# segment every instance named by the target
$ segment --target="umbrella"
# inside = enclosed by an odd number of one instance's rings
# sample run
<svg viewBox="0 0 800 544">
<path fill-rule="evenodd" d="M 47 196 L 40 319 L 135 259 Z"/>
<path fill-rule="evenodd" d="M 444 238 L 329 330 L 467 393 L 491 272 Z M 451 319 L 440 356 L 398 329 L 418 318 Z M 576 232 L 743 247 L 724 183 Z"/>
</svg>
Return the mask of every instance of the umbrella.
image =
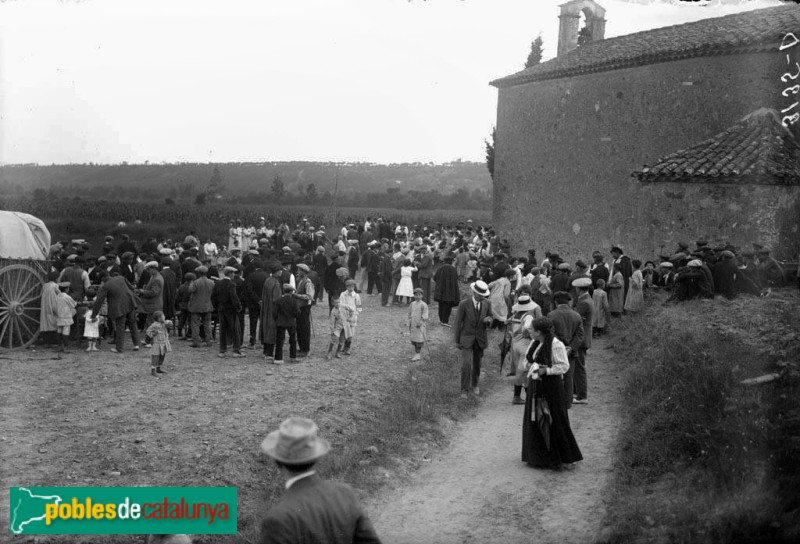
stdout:
<svg viewBox="0 0 800 544">
<path fill-rule="evenodd" d="M 506 324 L 502 342 L 499 344 L 500 352 L 500 371 L 502 374 L 502 371 L 505 359 L 512 347 L 512 341 L 510 331 Z"/>
<path fill-rule="evenodd" d="M 545 444 L 548 450 L 550 449 L 550 429 L 552 421 L 552 418 L 546 398 L 543 396 L 534 396 L 534 409 L 533 413 L 539 429 L 542 434 Z M 538 387 L 538 384 L 534 384 L 534 388 Z"/>
</svg>

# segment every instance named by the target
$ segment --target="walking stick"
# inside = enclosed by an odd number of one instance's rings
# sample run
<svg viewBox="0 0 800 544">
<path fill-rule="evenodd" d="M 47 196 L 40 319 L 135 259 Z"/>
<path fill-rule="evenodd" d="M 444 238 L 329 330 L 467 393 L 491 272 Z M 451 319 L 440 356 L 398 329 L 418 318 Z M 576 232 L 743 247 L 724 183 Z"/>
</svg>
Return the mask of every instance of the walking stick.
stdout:
<svg viewBox="0 0 800 544">
<path fill-rule="evenodd" d="M 311 305 L 310 308 L 309 316 L 311 328 L 311 333 L 312 337 L 315 337 L 315 330 L 313 316 L 313 311 L 310 310 L 313 309 L 313 305 Z"/>
<path fill-rule="evenodd" d="M 425 345 L 429 356 L 429 361 L 433 362 L 432 356 L 425 328 L 424 327 L 421 329 Z"/>
</svg>

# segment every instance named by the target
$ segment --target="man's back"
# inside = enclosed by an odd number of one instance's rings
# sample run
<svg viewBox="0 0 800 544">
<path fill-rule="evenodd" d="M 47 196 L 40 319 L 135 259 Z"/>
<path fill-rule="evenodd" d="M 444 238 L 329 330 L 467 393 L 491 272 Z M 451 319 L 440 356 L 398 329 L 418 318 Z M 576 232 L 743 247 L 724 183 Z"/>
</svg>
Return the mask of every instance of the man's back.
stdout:
<svg viewBox="0 0 800 544">
<path fill-rule="evenodd" d="M 324 481 L 315 474 L 296 481 L 288 490 L 283 497 L 266 515 L 262 522 L 260 542 L 264 544 L 293 543 L 317 544 L 360 543 L 379 543 L 380 541 L 369 519 L 360 506 L 353 490 L 347 485 Z"/>
<path fill-rule="evenodd" d="M 567 305 L 561 304 L 548 313 L 547 317 L 553 320 L 555 336 L 564 343 L 566 347 L 571 347 L 576 350 L 580 347 L 584 337 L 583 325 L 581 316 Z"/>
</svg>

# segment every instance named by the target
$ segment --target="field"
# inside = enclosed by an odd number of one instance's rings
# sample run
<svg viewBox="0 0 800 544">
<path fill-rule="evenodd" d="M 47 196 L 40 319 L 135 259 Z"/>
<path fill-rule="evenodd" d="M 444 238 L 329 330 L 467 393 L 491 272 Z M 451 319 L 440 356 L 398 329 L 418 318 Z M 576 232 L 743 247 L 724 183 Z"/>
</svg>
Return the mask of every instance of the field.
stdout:
<svg viewBox="0 0 800 544">
<path fill-rule="evenodd" d="M 422 210 L 416 211 L 379 208 L 339 208 L 316 206 L 269 206 L 213 203 L 203 206 L 185 204 L 177 205 L 149 202 L 92 201 L 81 199 L 72 199 L 40 201 L 27 198 L 0 198 L 0 209 L 12 210 L 31 214 L 45 221 L 53 240 L 87 239 L 94 247 L 101 245 L 104 236 L 110 234 L 116 237 L 124 232 L 141 243 L 148 237 L 164 238 L 183 237 L 193 229 L 203 241 L 210 236 L 218 244 L 227 244 L 229 221 L 239 219 L 246 225 L 257 225 L 261 216 L 274 225 L 285 222 L 291 227 L 298 224 L 305 218 L 315 227 L 326 226 L 329 232 L 336 232 L 343 225 L 351 222 L 362 223 L 368 217 L 376 218 L 381 217 L 388 221 L 424 226 L 437 224 L 452 225 L 472 219 L 476 225 L 488 225 L 491 221 L 491 212 L 487 210 Z M 118 222 L 124 222 L 127 226 L 119 227 Z"/>
<path fill-rule="evenodd" d="M 258 350 L 248 350 L 244 359 L 218 359 L 213 348 L 190 349 L 187 342 L 173 341 L 174 351 L 167 357 L 165 377 L 153 378 L 149 373 L 149 353 L 130 351 L 130 337 L 123 355 L 112 355 L 104 344 L 100 353 L 88 354 L 72 346 L 63 356 L 44 350 L 0 354 L 3 375 L 15 377 L 0 384 L 0 430 L 3 458 L 0 476 L 5 487 L 21 485 L 114 486 L 172 485 L 234 486 L 238 488 L 239 536 L 198 538 L 199 542 L 256 542 L 259 515 L 281 492 L 282 482 L 274 465 L 259 449 L 260 442 L 287 416 L 298 415 L 314 419 L 334 450 L 320 465 L 327 477 L 345 480 L 366 494 L 389 482 L 397 485 L 421 460 L 416 449 L 432 450 L 446 438 L 440 424 L 469 416 L 477 407 L 476 401 L 459 399 L 458 368 L 453 350 L 449 348 L 449 329 L 432 325 L 429 335 L 433 361 L 409 362 L 414 350 L 404 333 L 407 309 L 380 306 L 380 297 L 366 297 L 352 356 L 328 361 L 323 358 L 328 343 L 327 307 L 315 307 L 311 357 L 298 364 L 265 365 Z M 62 537 L 16 537 L 15 542 L 118 542 L 140 542 L 139 537 Z M 0 532 L 8 535 L 9 508 L 4 500 L 0 518 Z"/>
</svg>

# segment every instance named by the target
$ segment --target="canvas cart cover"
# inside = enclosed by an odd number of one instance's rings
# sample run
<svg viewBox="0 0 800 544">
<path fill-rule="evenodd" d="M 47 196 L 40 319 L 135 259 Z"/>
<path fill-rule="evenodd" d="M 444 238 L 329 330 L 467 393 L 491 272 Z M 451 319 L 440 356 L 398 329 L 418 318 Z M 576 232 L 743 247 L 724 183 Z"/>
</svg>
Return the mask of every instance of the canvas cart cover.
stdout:
<svg viewBox="0 0 800 544">
<path fill-rule="evenodd" d="M 43 221 L 31 215 L 19 212 L 5 211 L 0 211 L 0 258 L 11 259 L 24 259 L 47 260 L 50 248 L 51 236 Z"/>
</svg>

